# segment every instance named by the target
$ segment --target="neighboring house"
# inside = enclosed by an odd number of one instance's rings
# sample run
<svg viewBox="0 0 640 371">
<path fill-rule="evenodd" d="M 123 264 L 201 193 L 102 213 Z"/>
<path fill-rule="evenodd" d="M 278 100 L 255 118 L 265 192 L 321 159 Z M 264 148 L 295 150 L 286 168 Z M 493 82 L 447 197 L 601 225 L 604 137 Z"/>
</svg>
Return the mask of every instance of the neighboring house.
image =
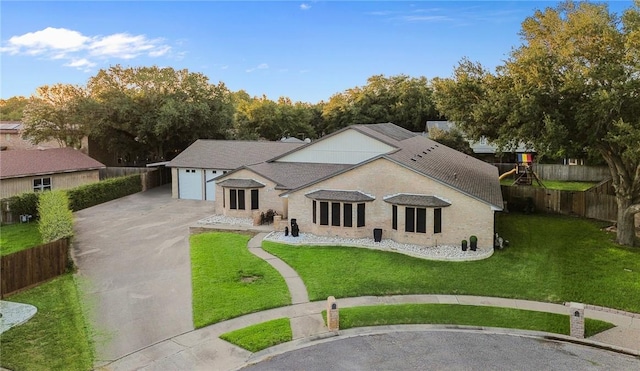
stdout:
<svg viewBox="0 0 640 371">
<path fill-rule="evenodd" d="M 23 123 L 19 121 L 0 121 L 0 148 L 3 150 L 50 148 L 60 148 L 61 146 L 57 141 L 53 140 L 36 144 L 35 144 L 29 140 L 22 138 Z"/>
<path fill-rule="evenodd" d="M 524 143 L 520 143 L 517 148 L 514 149 L 509 152 L 499 152 L 497 147 L 490 142 L 483 136 L 479 141 L 467 140 L 476 157 L 484 161 L 492 163 L 504 162 L 507 163 L 516 163 L 517 154 L 536 152 L 534 150 L 527 147 Z M 456 128 L 456 124 L 450 121 L 427 121 L 426 128 L 427 133 L 434 128 L 447 132 Z"/>
<path fill-rule="evenodd" d="M 5 198 L 25 192 L 65 189 L 99 181 L 99 169 L 104 168 L 103 164 L 72 148 L 54 148 L 52 149 L 26 150 L 9 150 L 0 152 L 0 198 Z"/>
<path fill-rule="evenodd" d="M 299 146 L 265 161 L 245 164 L 216 178 L 215 209 L 228 216 L 253 217 L 270 209 L 290 220 L 296 219 L 301 231 L 318 235 L 352 237 L 373 237 L 373 229 L 381 229 L 384 237 L 400 242 L 431 246 L 442 244 L 457 245 L 472 235 L 477 235 L 480 246 L 492 247 L 494 232 L 494 212 L 502 210 L 503 202 L 496 167 L 437 143 L 421 135 L 389 123 L 368 125 L 352 125 L 307 145 Z M 181 167 L 204 168 L 198 161 L 208 161 L 211 156 L 223 156 L 223 148 L 232 148 L 233 154 L 238 155 L 234 142 L 211 141 L 207 144 L 208 152 L 197 142 L 187 149 L 189 161 L 181 162 Z M 204 184 L 201 173 L 198 182 Z M 242 145 L 251 147 L 246 141 Z"/>
<path fill-rule="evenodd" d="M 215 179 L 241 166 L 263 162 L 307 143 L 301 141 L 292 143 L 288 142 L 246 141 L 212 140 L 201 140 L 196 141 L 166 165 L 172 168 L 172 198 L 203 200 L 214 201 L 216 196 L 216 183 Z"/>
</svg>

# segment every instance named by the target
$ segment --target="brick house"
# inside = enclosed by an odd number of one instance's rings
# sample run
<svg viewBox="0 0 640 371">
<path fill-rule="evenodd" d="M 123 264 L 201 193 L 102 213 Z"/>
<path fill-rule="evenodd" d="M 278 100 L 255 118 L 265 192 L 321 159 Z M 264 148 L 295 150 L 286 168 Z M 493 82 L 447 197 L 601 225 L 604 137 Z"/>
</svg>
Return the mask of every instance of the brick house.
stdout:
<svg viewBox="0 0 640 371">
<path fill-rule="evenodd" d="M 318 235 L 352 237 L 372 237 L 374 229 L 381 229 L 383 237 L 400 242 L 431 246 L 442 244 L 460 245 L 460 241 L 473 235 L 477 236 L 479 246 L 492 247 L 494 232 L 494 212 L 502 210 L 503 203 L 496 167 L 437 143 L 419 134 L 411 132 L 390 123 L 367 125 L 352 125 L 307 145 L 303 145 L 265 161 L 241 166 L 217 178 L 215 189 L 215 209 L 229 216 L 252 217 L 271 208 L 284 218 L 296 219 L 301 231 Z"/>
<path fill-rule="evenodd" d="M 0 152 L 0 199 L 26 192 L 73 188 L 82 185 L 99 181 L 99 169 L 104 168 L 103 164 L 72 148 L 49 148 L 51 149 L 9 150 Z"/>
</svg>

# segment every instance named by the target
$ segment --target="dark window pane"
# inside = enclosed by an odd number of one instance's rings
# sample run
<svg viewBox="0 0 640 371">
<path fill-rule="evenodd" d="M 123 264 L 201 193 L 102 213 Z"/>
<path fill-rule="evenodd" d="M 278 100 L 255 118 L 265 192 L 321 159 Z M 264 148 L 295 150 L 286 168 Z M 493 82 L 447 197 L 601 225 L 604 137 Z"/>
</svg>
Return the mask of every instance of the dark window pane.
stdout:
<svg viewBox="0 0 640 371">
<path fill-rule="evenodd" d="M 253 189 L 255 190 L 251 190 L 251 208 L 252 210 L 256 210 L 259 209 L 259 194 L 257 189 Z"/>
<path fill-rule="evenodd" d="M 416 211 L 416 232 L 421 233 L 426 233 L 426 209 L 424 208 L 417 208 Z"/>
<path fill-rule="evenodd" d="M 317 223 L 317 202 L 314 200 L 313 199 L 312 206 L 312 223 L 315 224 Z"/>
<path fill-rule="evenodd" d="M 363 203 L 361 203 L 357 205 L 357 227 L 364 227 L 365 225 L 365 204 Z"/>
<path fill-rule="evenodd" d="M 344 221 L 344 223 L 343 221 L 345 227 L 352 227 L 352 204 L 346 202 L 343 206 L 344 210 L 343 209 L 344 218 L 343 216 Z"/>
<path fill-rule="evenodd" d="M 225 188 L 222 188 L 222 192 L 223 208 L 227 207 L 226 206 L 226 192 Z"/>
<path fill-rule="evenodd" d="M 332 214 L 331 225 L 334 226 L 340 226 L 340 203 L 333 203 L 331 204 L 332 210 Z"/>
<path fill-rule="evenodd" d="M 43 185 L 47 186 L 50 185 L 51 185 L 51 178 L 43 178 Z"/>
<path fill-rule="evenodd" d="M 442 231 L 442 225 L 441 227 L 442 219 L 442 210 L 441 208 L 438 208 L 434 209 L 434 233 L 441 233 Z"/>
<path fill-rule="evenodd" d="M 238 190 L 238 209 L 243 210 L 245 209 L 245 190 Z"/>
<path fill-rule="evenodd" d="M 237 209 L 237 190 L 233 189 L 231 189 L 230 192 L 230 209 Z"/>
<path fill-rule="evenodd" d="M 329 224 L 328 219 L 329 219 L 328 210 L 328 202 L 320 202 L 320 224 L 323 225 L 327 225 Z"/>
<path fill-rule="evenodd" d="M 42 184 L 42 179 L 40 178 L 36 178 L 38 179 L 34 179 L 33 182 L 34 187 L 40 187 Z"/>
<path fill-rule="evenodd" d="M 397 224 L 398 220 L 397 215 L 397 207 L 396 205 L 392 205 L 392 229 L 397 230 L 398 228 Z"/>
<path fill-rule="evenodd" d="M 414 208 L 406 207 L 405 210 L 405 231 L 408 232 L 414 232 L 415 230 L 415 210 Z"/>
</svg>

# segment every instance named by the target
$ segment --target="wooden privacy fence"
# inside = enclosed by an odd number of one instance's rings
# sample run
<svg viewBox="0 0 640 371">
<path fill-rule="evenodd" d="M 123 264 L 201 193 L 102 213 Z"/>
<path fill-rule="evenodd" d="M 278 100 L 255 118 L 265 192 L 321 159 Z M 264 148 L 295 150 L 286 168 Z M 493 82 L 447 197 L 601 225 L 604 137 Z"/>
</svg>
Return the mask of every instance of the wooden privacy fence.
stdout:
<svg viewBox="0 0 640 371">
<path fill-rule="evenodd" d="M 503 199 L 507 202 L 507 209 L 514 211 L 518 211 L 528 202 L 532 202 L 537 212 L 545 212 L 566 215 L 571 215 L 613 222 L 617 220 L 617 205 L 615 196 L 606 194 L 591 192 L 569 191 L 553 190 L 527 186 L 502 186 Z"/>
<path fill-rule="evenodd" d="M 67 271 L 69 258 L 69 241 L 65 238 L 8 255 L 0 257 L 0 297 L 34 286 L 40 283 L 63 274 Z"/>
<path fill-rule="evenodd" d="M 609 169 L 605 166 L 593 166 L 571 165 L 547 164 L 539 164 L 535 163 L 531 166 L 533 170 L 540 179 L 545 180 L 573 181 L 594 182 L 598 182 L 610 178 L 611 176 Z M 493 163 L 499 169 L 499 173 L 502 174 L 511 170 L 517 165 L 513 163 Z"/>
</svg>

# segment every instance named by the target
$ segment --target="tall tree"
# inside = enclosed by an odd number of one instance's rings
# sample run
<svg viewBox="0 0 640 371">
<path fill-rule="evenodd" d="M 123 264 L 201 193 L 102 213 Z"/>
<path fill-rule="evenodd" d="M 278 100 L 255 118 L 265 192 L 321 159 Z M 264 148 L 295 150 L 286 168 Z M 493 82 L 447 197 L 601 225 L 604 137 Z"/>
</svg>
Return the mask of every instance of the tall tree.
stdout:
<svg viewBox="0 0 640 371">
<path fill-rule="evenodd" d="M 5 121 L 18 121 L 22 120 L 23 115 L 23 111 L 26 106 L 29 102 L 28 98 L 21 96 L 16 96 L 6 99 L 0 99 L 0 120 Z"/>
<path fill-rule="evenodd" d="M 236 103 L 235 134 L 238 139 L 258 139 L 277 140 L 285 136 L 306 137 L 315 137 L 315 129 L 311 122 L 315 119 L 313 105 L 299 102 L 293 103 L 289 98 L 281 97 L 276 103 L 265 96 L 248 100 L 244 94 L 235 95 Z"/>
<path fill-rule="evenodd" d="M 423 131 L 427 120 L 439 117 L 432 99 L 432 91 L 425 77 L 415 78 L 404 75 L 386 77 L 382 75 L 376 75 L 369 78 L 365 86 L 349 89 L 344 92 L 333 95 L 323 109 L 323 116 L 330 132 L 352 124 L 392 122 L 409 130 L 416 131 Z"/>
<path fill-rule="evenodd" d="M 112 150 L 132 156 L 146 156 L 153 160 L 170 158 L 198 138 L 224 138 L 231 127 L 233 116 L 233 105 L 231 94 L 224 84 L 210 85 L 207 78 L 203 74 L 169 68 L 150 67 L 124 68 L 118 65 L 101 71 L 89 80 L 88 87 L 95 102 L 94 117 L 95 125 L 92 133 L 99 138 Z"/>
<path fill-rule="evenodd" d="M 46 85 L 37 88 L 36 94 L 32 96 L 24 110 L 23 119 L 23 129 L 22 136 L 36 143 L 52 140 L 56 140 L 61 146 L 77 148 L 81 147 L 83 138 L 87 133 L 87 122 L 85 118 L 88 94 L 85 88 L 76 85 L 62 84 L 56 84 L 51 86 Z"/>
<path fill-rule="evenodd" d="M 453 78 L 434 80 L 435 96 L 438 109 L 463 129 L 466 134 L 476 139 L 483 135 L 505 145 L 514 144 L 521 140 L 534 145 L 538 152 L 574 155 L 587 151 L 597 151 L 607 163 L 612 177 L 618 206 L 617 227 L 617 242 L 632 247 L 635 242 L 634 215 L 640 210 L 640 1 L 636 0 L 635 4 L 620 16 L 609 12 L 607 5 L 601 4 L 565 2 L 556 7 L 538 11 L 522 23 L 521 36 L 524 44 L 512 51 L 508 60 L 491 74 L 480 65 L 464 59 L 455 70 Z"/>
</svg>

